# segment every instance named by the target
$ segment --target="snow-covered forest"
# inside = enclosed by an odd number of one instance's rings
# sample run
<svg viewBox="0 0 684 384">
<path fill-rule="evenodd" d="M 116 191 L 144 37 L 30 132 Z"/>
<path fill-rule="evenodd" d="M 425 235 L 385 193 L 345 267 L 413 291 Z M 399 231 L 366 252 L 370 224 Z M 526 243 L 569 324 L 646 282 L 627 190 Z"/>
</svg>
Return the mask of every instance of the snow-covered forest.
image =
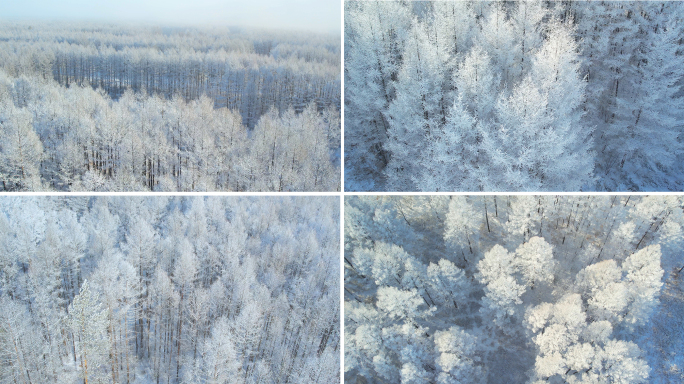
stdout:
<svg viewBox="0 0 684 384">
<path fill-rule="evenodd" d="M 3 22 L 0 26 L 0 168 L 3 190 L 168 191 L 334 191 L 340 189 L 340 35 L 233 28 L 170 28 L 62 22 Z"/>
<path fill-rule="evenodd" d="M 450 191 L 639 191 L 684 189 L 684 136 L 684 54 L 684 6 L 683 2 L 637 1 L 455 1 L 451 2 L 367 1 L 345 1 L 345 185 L 347 190 Z"/>
<path fill-rule="evenodd" d="M 129 383 L 340 383 L 339 197 L 240 198 L 94 197 L 2 197 L 0 205 L 0 307 L 0 383 L 24 384 Z"/>
<path fill-rule="evenodd" d="M 365 196 L 345 199 L 345 304 L 345 383 L 352 383 L 675 383 L 684 381 L 684 235 L 684 199 L 680 196 Z"/>
</svg>

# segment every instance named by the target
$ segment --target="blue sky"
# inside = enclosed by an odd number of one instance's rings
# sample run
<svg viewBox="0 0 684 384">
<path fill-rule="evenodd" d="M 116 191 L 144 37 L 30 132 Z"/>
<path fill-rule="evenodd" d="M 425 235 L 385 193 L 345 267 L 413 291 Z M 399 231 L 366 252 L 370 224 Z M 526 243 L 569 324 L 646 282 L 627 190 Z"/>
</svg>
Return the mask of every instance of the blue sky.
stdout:
<svg viewBox="0 0 684 384">
<path fill-rule="evenodd" d="M 289 0 L 285 1 L 271 0 L 108 0 L 0 0 L 0 18 L 14 20 L 65 20 L 114 21 L 141 21 L 171 25 L 188 25 L 247 26 L 284 29 L 292 29 L 340 33 L 341 9 L 340 0 Z"/>
</svg>

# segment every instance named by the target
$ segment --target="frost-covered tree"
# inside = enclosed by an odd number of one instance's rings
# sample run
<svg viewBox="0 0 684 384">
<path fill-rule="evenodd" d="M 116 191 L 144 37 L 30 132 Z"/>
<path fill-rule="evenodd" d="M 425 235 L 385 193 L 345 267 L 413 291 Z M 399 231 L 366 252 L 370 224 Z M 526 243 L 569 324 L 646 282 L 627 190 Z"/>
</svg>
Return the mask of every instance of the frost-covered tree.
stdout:
<svg viewBox="0 0 684 384">
<path fill-rule="evenodd" d="M 456 383 L 467 381 L 477 382 L 482 373 L 480 367 L 474 364 L 480 359 L 473 355 L 475 349 L 476 339 L 457 327 L 452 327 L 445 331 L 437 331 L 435 334 L 435 343 L 439 356 L 435 364 L 441 369 L 437 379 L 439 384 L 447 384 Z"/>
<path fill-rule="evenodd" d="M 335 198 L 262 198 L 62 197 L 7 197 L 0 200 L 0 242 L 6 251 L 0 259 L 0 383 L 130 383 L 139 382 L 180 383 L 339 382 L 340 325 L 339 286 L 339 201 Z M 422 297 L 432 286 L 418 280 L 420 268 L 407 268 L 408 273 L 402 284 L 420 284 Z"/>
<path fill-rule="evenodd" d="M 24 306 L 7 297 L 1 297 L 0 302 L 3 310 L 0 314 L 0 383 L 28 383 L 32 380 L 55 380 L 55 366 L 50 362 L 46 365 L 42 360 L 45 355 L 42 351 L 44 347 L 38 329 L 32 321 L 26 321 L 27 313 Z"/>
<path fill-rule="evenodd" d="M 458 302 L 463 302 L 463 293 L 467 292 L 467 283 L 465 273 L 453 263 L 448 260 L 442 259 L 437 264 L 431 263 L 428 267 L 427 274 L 433 289 L 435 298 L 441 299 L 442 303 L 453 303 L 454 308 L 458 308 Z"/>
<path fill-rule="evenodd" d="M 389 124 L 387 132 L 388 138 L 385 146 L 391 154 L 386 169 L 387 178 L 390 183 L 398 182 L 393 189 L 404 190 L 416 189 L 409 185 L 400 184 L 404 181 L 396 175 L 408 173 L 415 174 L 421 170 L 414 166 L 413 159 L 417 158 L 426 143 L 430 142 L 437 128 L 444 118 L 443 109 L 441 105 L 440 90 L 444 75 L 442 64 L 436 47 L 431 40 L 424 24 L 415 18 L 408 32 L 405 44 L 406 56 L 398 73 L 395 87 L 396 99 L 388 106 L 387 113 Z"/>
<path fill-rule="evenodd" d="M 236 382 L 235 372 L 237 371 L 237 354 L 234 342 L 232 338 L 233 335 L 228 324 L 228 320 L 222 317 L 215 325 L 212 331 L 212 337 L 205 342 L 204 348 L 206 369 L 207 379 L 207 383 L 217 384 L 229 381 Z"/>
<path fill-rule="evenodd" d="M 542 282 L 549 282 L 553 280 L 555 262 L 553 258 L 553 247 L 540 237 L 531 237 L 529 241 L 519 246 L 516 250 L 516 262 L 524 283 L 534 289 L 535 283 Z"/>
<path fill-rule="evenodd" d="M 11 190 L 15 189 L 32 191 L 41 189 L 39 166 L 43 156 L 43 147 L 38 137 L 32 127 L 32 117 L 27 109 L 18 109 L 14 105 L 2 103 L 0 107 L 0 127 L 3 143 L 0 151 L 2 158 L 1 174 L 4 190 Z"/>
<path fill-rule="evenodd" d="M 344 211 L 354 212 L 345 232 L 345 381 L 469 383 L 474 382 L 642 383 L 676 381 L 680 372 L 671 367 L 679 360 L 673 335 L 679 335 L 673 315 L 684 301 L 683 296 L 664 292 L 677 292 L 682 258 L 667 256 L 681 241 L 684 202 L 681 197 L 633 196 L 401 196 L 347 198 Z M 417 235 L 410 239 L 395 236 L 407 226 Z M 659 362 L 654 356 L 663 357 L 668 363 Z"/>
<path fill-rule="evenodd" d="M 340 190 L 340 117 L 341 96 L 340 65 L 341 40 L 327 34 L 258 32 L 247 28 L 236 31 L 187 28 L 185 32 L 166 34 L 157 29 L 138 26 L 110 26 L 12 23 L 3 25 L 2 54 L 0 58 L 0 175 L 3 191 L 40 190 L 77 191 L 253 191 Z M 251 131 L 273 120 L 274 131 L 287 134 L 290 140 L 280 140 L 276 157 Z M 34 39 L 25 39 L 32 30 L 37 32 Z"/>
<path fill-rule="evenodd" d="M 345 102 L 349 107 L 345 164 L 348 190 L 447 191 L 493 191 L 680 190 L 682 185 L 679 166 L 682 87 L 681 44 L 682 4 L 674 2 L 548 2 L 529 0 L 516 2 L 488 1 L 427 2 L 409 5 L 403 2 L 349 2 L 345 9 L 345 83 Z M 381 78 L 370 64 L 387 69 Z M 376 16 L 379 8 L 384 10 L 381 23 Z M 364 38 L 373 33 L 376 41 Z M 373 59 L 383 52 L 382 60 Z"/>
<path fill-rule="evenodd" d="M 483 308 L 491 310 L 495 313 L 494 316 L 497 322 L 501 322 L 508 317 L 515 314 L 515 305 L 523 303 L 520 297 L 525 291 L 526 287 L 518 283 L 513 275 L 516 271 L 516 266 L 514 260 L 515 254 L 509 252 L 501 246 L 497 245 L 485 254 L 484 257 L 478 264 L 479 273 L 477 277 L 480 282 L 486 286 L 486 296 L 483 302 Z"/>
<path fill-rule="evenodd" d="M 438 128 L 433 140 L 428 141 L 413 161 L 423 170 L 412 177 L 416 185 L 421 185 L 427 190 L 441 191 L 450 185 L 468 185 L 468 189 L 479 189 L 481 185 L 480 178 L 482 173 L 478 165 L 478 131 L 481 127 L 480 123 L 465 109 L 463 98 L 459 96 L 447 110 L 446 122 Z M 471 159 L 464 162 L 464 158 Z"/>
<path fill-rule="evenodd" d="M 69 307 L 69 324 L 76 340 L 80 363 L 80 376 L 86 384 L 90 381 L 92 383 L 108 382 L 101 367 L 105 364 L 108 349 L 107 342 L 107 328 L 106 313 L 98 299 L 90 289 L 86 279 L 82 285 L 79 293 Z"/>
<path fill-rule="evenodd" d="M 355 162 L 359 172 L 372 172 L 379 173 L 389 160 L 387 150 L 383 148 L 388 137 L 389 125 L 387 110 L 394 95 L 394 84 L 399 68 L 406 31 L 411 22 L 409 7 L 399 2 L 345 2 L 345 12 L 354 16 L 345 18 L 345 43 L 348 47 L 345 51 L 345 61 L 351 65 L 345 65 L 345 79 L 349 90 L 345 95 L 345 124 L 349 127 L 355 127 L 354 134 L 345 136 L 345 153 L 349 156 L 354 156 L 359 160 Z"/>
</svg>

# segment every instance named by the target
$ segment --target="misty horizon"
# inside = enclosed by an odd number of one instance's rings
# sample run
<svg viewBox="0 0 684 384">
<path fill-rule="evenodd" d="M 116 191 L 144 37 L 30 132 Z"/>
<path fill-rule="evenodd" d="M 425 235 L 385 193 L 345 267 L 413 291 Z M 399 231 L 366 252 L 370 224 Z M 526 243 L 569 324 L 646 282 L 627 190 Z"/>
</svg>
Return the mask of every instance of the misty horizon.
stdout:
<svg viewBox="0 0 684 384">
<path fill-rule="evenodd" d="M 310 0 L 301 0 L 287 3 L 270 0 L 258 0 L 247 3 L 221 2 L 210 0 L 201 0 L 191 4 L 181 1 L 160 2 L 156 0 L 143 3 L 126 0 L 119 2 L 114 6 L 110 4 L 94 4 L 80 0 L 57 4 L 45 0 L 19 1 L 11 0 L 0 6 L 0 20 L 23 23 L 32 22 L 68 22 L 133 24 L 172 27 L 208 27 L 245 28 L 310 32 L 329 34 L 340 34 L 341 17 L 339 3 L 331 1 L 318 2 Z"/>
</svg>

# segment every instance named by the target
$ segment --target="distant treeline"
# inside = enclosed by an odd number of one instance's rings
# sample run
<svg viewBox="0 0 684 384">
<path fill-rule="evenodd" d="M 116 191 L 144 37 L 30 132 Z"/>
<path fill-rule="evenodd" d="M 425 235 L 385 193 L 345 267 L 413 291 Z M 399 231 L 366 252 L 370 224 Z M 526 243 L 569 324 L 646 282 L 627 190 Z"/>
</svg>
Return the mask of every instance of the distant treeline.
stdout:
<svg viewBox="0 0 684 384">
<path fill-rule="evenodd" d="M 315 102 L 319 110 L 332 105 L 339 106 L 341 94 L 340 73 L 340 37 L 307 33 L 230 30 L 166 29 L 155 27 L 128 27 L 87 24 L 20 24 L 4 23 L 0 28 L 0 65 L 9 75 L 38 74 L 45 78 L 53 78 L 64 86 L 88 84 L 105 90 L 113 98 L 119 98 L 126 88 L 149 93 L 159 93 L 170 99 L 177 92 L 188 101 L 207 94 L 217 105 L 239 110 L 246 125 L 251 128 L 256 125 L 258 118 L 274 106 L 281 112 L 292 106 L 299 113 L 311 102 Z"/>
</svg>

